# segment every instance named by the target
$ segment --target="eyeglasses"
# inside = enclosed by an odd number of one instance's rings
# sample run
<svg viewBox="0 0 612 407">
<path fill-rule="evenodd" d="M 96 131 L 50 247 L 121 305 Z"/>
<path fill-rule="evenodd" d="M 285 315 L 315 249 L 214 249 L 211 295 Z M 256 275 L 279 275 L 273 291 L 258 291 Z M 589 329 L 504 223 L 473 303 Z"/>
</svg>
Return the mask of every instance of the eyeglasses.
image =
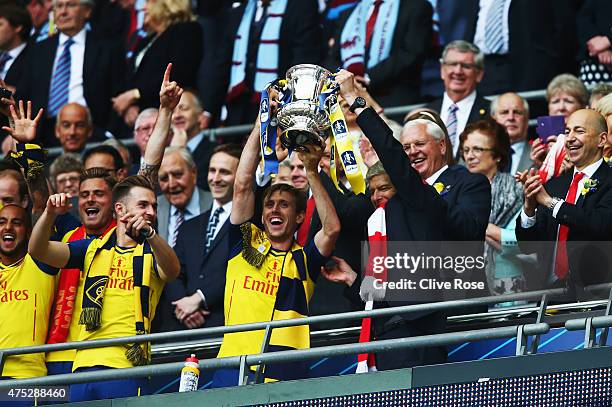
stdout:
<svg viewBox="0 0 612 407">
<path fill-rule="evenodd" d="M 481 69 L 475 64 L 460 62 L 446 61 L 440 60 L 440 63 L 445 67 L 453 69 L 457 67 L 461 67 L 461 69 L 466 70 L 477 70 Z"/>
<path fill-rule="evenodd" d="M 465 156 L 472 152 L 477 156 L 481 155 L 484 151 L 493 151 L 493 149 L 491 148 L 486 148 L 480 147 L 474 146 L 476 147 L 466 147 L 462 148 L 461 153 Z"/>
<path fill-rule="evenodd" d="M 69 182 L 72 184 L 78 183 L 80 178 L 79 176 L 59 177 L 59 175 L 56 179 L 56 183 L 59 185 L 64 185 Z"/>
</svg>

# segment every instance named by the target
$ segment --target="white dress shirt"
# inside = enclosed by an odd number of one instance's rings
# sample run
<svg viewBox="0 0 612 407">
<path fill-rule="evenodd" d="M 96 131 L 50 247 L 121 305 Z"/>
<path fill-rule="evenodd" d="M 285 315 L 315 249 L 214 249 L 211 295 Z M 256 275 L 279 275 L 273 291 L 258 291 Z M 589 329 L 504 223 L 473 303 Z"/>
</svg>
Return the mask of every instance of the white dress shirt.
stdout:
<svg viewBox="0 0 612 407">
<path fill-rule="evenodd" d="M 449 97 L 445 91 L 440 113 L 441 118 L 446 125 L 448 124 L 449 108 L 453 103 L 459 108 L 456 112 L 457 122 L 457 140 L 459 140 L 459 135 L 462 133 L 466 126 L 469 118 L 472 107 L 476 99 L 476 91 L 474 90 L 463 99 L 455 103 Z M 453 146 L 453 156 L 456 156 L 459 146 L 458 142 Z"/>
<path fill-rule="evenodd" d="M 198 188 L 196 187 L 189 202 L 183 211 L 184 221 L 185 222 L 199 215 L 200 215 L 200 211 L 199 194 Z M 172 204 L 170 207 L 170 213 L 168 229 L 168 238 L 170 239 L 174 234 L 175 230 L 177 226 L 177 220 L 179 212 L 179 209 Z"/>
<path fill-rule="evenodd" d="M 222 207 L 223 209 L 219 216 L 219 220 L 216 228 L 213 234 L 213 240 L 216 238 L 219 232 L 223 225 L 229 218 L 231 213 L 232 205 L 232 201 L 230 201 L 224 205 L 220 205 L 218 201 L 215 199 L 212 206 L 211 211 L 211 216 L 214 214 L 218 207 Z"/>
<path fill-rule="evenodd" d="M 517 173 L 520 162 L 523 155 L 524 149 L 526 148 L 527 142 L 523 139 L 512 144 L 510 148 L 514 151 L 511 155 L 511 165 L 510 174 L 514 175 Z"/>
<path fill-rule="evenodd" d="M 442 173 L 447 169 L 448 169 L 448 165 L 445 165 L 442 167 L 437 171 L 425 180 L 429 185 L 433 185 Z"/>
<path fill-rule="evenodd" d="M 474 44 L 478 46 L 484 54 L 491 54 L 485 43 L 485 30 L 487 15 L 490 8 L 496 0 L 480 0 L 480 7 L 478 15 L 474 40 Z M 501 51 L 497 54 L 507 54 L 509 50 L 509 26 L 508 21 L 510 5 L 511 5 L 511 0 L 505 0 L 502 23 L 502 29 L 503 45 Z"/>
<path fill-rule="evenodd" d="M 70 48 L 71 56 L 71 62 L 69 88 L 68 103 L 77 103 L 87 107 L 87 103 L 84 96 L 83 79 L 83 71 L 86 36 L 86 28 L 84 28 L 72 38 L 74 42 Z M 59 43 L 56 52 L 53 71 L 54 73 L 60 56 L 64 49 L 65 44 L 69 37 L 61 32 L 59 35 Z"/>
<path fill-rule="evenodd" d="M 11 57 L 5 64 L 4 69 L 0 74 L 0 78 L 4 79 L 10 68 L 16 59 L 21 53 L 25 48 L 27 44 L 25 43 L 24 43 L 12 49 L 7 52 Z"/>
<path fill-rule="evenodd" d="M 580 196 L 580 192 L 583 188 L 585 180 L 588 178 L 592 178 L 594 174 L 602 163 L 603 162 L 603 158 L 596 162 L 586 167 L 581 171 L 579 171 L 574 167 L 573 176 L 578 172 L 581 172 L 586 175 L 579 181 L 577 190 L 576 199 L 574 202 L 569 202 L 572 204 L 576 203 Z M 535 225 L 536 221 L 536 216 L 529 216 L 525 213 L 524 208 L 521 212 L 521 224 L 523 228 L 529 228 Z M 552 215 L 555 220 L 562 204 L 567 202 L 563 199 L 557 203 L 553 209 Z"/>
</svg>

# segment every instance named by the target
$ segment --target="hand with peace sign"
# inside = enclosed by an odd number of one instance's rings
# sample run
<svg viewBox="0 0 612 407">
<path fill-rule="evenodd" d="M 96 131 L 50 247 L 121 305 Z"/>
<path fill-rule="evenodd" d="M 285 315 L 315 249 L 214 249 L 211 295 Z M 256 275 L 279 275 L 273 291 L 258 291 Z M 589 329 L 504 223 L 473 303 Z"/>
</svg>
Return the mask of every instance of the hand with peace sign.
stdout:
<svg viewBox="0 0 612 407">
<path fill-rule="evenodd" d="M 183 89 L 174 81 L 170 82 L 170 76 L 172 67 L 172 63 L 169 63 L 165 71 L 160 91 L 160 109 L 168 109 L 172 112 L 178 104 L 183 93 Z"/>
<path fill-rule="evenodd" d="M 32 101 L 27 101 L 27 109 L 24 110 L 24 102 L 20 99 L 18 106 L 19 112 L 16 111 L 15 106 L 11 105 L 9 107 L 12 120 L 12 127 L 3 126 L 2 129 L 9 133 L 17 142 L 25 144 L 26 143 L 30 143 L 34 141 L 36 137 L 36 129 L 42 117 L 43 109 L 39 109 L 36 117 L 32 118 Z"/>
</svg>

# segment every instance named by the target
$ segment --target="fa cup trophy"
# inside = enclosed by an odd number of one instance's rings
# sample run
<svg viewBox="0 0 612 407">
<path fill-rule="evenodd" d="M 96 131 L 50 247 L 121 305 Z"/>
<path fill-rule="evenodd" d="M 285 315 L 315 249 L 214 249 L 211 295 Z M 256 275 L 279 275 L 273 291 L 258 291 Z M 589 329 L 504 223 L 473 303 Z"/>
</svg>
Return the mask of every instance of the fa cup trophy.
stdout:
<svg viewBox="0 0 612 407">
<path fill-rule="evenodd" d="M 332 76 L 329 71 L 317 65 L 301 64 L 290 68 L 286 74 L 286 80 L 280 82 L 285 86 L 275 85 L 282 95 L 282 99 L 277 114 L 278 125 L 281 131 L 280 139 L 283 146 L 288 149 L 300 150 L 308 144 L 324 145 L 324 140 L 329 136 L 330 128 L 330 120 L 324 105 L 327 95 L 323 94 L 331 82 Z"/>
</svg>

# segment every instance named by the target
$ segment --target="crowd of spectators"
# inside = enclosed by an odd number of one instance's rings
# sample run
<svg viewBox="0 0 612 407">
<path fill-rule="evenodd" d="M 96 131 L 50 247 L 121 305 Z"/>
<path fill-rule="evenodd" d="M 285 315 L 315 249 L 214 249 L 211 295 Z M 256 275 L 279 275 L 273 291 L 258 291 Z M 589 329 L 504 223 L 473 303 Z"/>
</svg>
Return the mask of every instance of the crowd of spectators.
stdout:
<svg viewBox="0 0 612 407">
<path fill-rule="evenodd" d="M 497 295 L 562 286 L 579 296 L 584 285 L 609 281 L 612 264 L 590 255 L 594 244 L 612 240 L 612 86 L 612 12 L 608 1 L 446 0 L 249 0 L 245 1 L 131 0 L 0 1 L 0 85 L 11 93 L 0 94 L 4 141 L 0 180 L 0 348 L 75 341 L 292 318 L 363 309 L 368 297 L 361 245 L 377 226 L 389 242 L 462 242 L 462 255 L 484 256 L 485 268 L 465 270 L 464 278 L 486 282 L 478 296 Z M 333 71 L 346 126 L 366 184 L 365 192 L 352 185 L 330 138 L 302 152 L 277 149 L 278 173 L 272 179 L 260 168 L 260 93 L 291 66 L 304 63 L 321 65 Z M 0 376 L 4 379 L 137 366 L 150 362 L 149 344 L 8 357 Z M 445 332 L 447 317 L 438 311 L 376 318 L 371 337 L 387 339 Z M 71 386 L 71 401 L 146 394 L 147 381 L 138 379 Z M 444 347 L 376 354 L 380 370 L 446 361 Z M 259 353 L 264 332 L 226 334 L 219 356 Z M 273 331 L 270 351 L 309 347 L 309 326 Z M 224 140 L 212 138 L 204 131 L 210 127 L 255 123 L 249 136 Z M 562 130 L 537 137 L 529 129 L 530 116 L 561 116 Z M 305 377 L 302 365 L 266 369 L 263 373 L 269 381 Z M 398 123 L 385 115 L 385 108 L 426 101 Z M 516 92 L 546 88 L 546 106 L 535 109 Z M 238 371 L 217 371 L 214 386 L 236 384 Z M 413 299 L 386 301 L 374 294 L 373 308 L 421 302 Z M 63 154 L 47 160 L 43 148 L 60 146 Z"/>
</svg>

